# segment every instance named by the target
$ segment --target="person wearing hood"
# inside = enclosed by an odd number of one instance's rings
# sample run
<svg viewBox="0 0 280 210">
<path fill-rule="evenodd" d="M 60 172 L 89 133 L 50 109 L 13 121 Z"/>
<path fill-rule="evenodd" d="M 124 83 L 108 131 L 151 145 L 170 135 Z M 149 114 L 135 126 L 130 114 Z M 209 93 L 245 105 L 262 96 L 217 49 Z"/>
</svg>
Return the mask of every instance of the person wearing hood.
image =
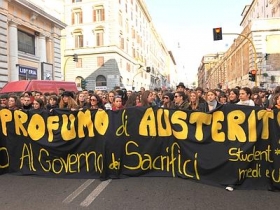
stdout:
<svg viewBox="0 0 280 210">
<path fill-rule="evenodd" d="M 174 94 L 170 92 L 168 92 L 164 94 L 163 95 L 162 97 L 163 103 L 161 107 L 166 108 L 170 108 L 174 107 L 174 101 L 173 103 L 174 98 Z"/>
</svg>

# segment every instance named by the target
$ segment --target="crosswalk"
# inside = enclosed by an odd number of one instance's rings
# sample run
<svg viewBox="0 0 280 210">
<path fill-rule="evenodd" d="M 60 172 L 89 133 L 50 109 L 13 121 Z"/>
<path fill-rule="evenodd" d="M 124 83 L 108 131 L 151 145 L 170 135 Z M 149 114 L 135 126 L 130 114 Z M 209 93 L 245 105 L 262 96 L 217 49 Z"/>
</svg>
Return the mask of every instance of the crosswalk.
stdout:
<svg viewBox="0 0 280 210">
<path fill-rule="evenodd" d="M 109 184 L 112 180 L 110 179 L 105 181 L 104 181 L 97 185 L 89 194 L 80 204 L 81 207 L 88 207 L 98 196 Z M 75 190 L 68 196 L 63 200 L 63 203 L 68 204 L 69 204 L 72 202 L 83 192 L 96 180 L 94 179 L 88 179 Z"/>
</svg>

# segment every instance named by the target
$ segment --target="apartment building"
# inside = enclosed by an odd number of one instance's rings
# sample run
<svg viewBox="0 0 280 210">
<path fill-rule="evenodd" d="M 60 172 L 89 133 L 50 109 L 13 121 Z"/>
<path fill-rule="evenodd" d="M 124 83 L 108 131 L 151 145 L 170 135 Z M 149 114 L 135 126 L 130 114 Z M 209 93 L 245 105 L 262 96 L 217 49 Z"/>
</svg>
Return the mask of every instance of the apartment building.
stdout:
<svg viewBox="0 0 280 210">
<path fill-rule="evenodd" d="M 77 85 L 87 89 L 111 90 L 116 86 L 138 90 L 142 87 L 149 89 L 166 87 L 170 86 L 170 72 L 175 71 L 176 66 L 169 63 L 176 63 L 166 48 L 163 42 L 152 23 L 151 17 L 143 0 L 64 0 L 64 20 L 67 25 L 62 35 L 62 73 L 65 81 L 76 81 Z M 77 62 L 73 61 L 73 55 L 77 55 Z"/>
<path fill-rule="evenodd" d="M 280 84 L 280 13 L 280 0 L 253 0 L 251 4 L 245 6 L 242 15 L 242 19 L 240 24 L 243 28 L 243 30 L 224 54 L 225 55 L 219 57 L 219 58 L 211 68 L 205 68 L 204 59 L 202 59 L 198 72 L 198 85 L 206 88 L 217 88 L 217 84 L 220 84 L 222 88 L 231 88 L 237 86 L 249 86 L 247 87 L 260 86 L 269 89 L 273 89 L 276 85 Z M 256 81 L 249 81 L 249 71 L 257 69 L 257 74 Z M 207 75 L 207 77 L 203 77 L 202 75 Z"/>
<path fill-rule="evenodd" d="M 61 67 L 60 38 L 60 33 L 62 29 L 66 27 L 66 24 L 51 15 L 31 2 L 26 0 L 0 0 L 0 64 L 0 87 L 3 87 L 7 82 L 11 81 L 37 79 L 40 80 L 61 80 Z"/>
</svg>

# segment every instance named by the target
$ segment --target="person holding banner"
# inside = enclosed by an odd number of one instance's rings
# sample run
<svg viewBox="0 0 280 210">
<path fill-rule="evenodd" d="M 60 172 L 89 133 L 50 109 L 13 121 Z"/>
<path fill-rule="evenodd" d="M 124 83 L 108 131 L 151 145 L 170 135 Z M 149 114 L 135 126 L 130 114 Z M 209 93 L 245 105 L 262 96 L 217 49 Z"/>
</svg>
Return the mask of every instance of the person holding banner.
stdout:
<svg viewBox="0 0 280 210">
<path fill-rule="evenodd" d="M 255 104 L 253 100 L 251 100 L 252 92 L 252 90 L 248 87 L 244 87 L 240 89 L 239 92 L 239 97 L 240 101 L 235 104 L 241 105 L 254 106 L 255 106 Z"/>
<path fill-rule="evenodd" d="M 11 95 L 10 97 L 9 95 L 8 104 L 8 109 L 11 110 L 17 110 L 21 109 L 21 103 L 17 96 L 15 95 Z"/>
<path fill-rule="evenodd" d="M 149 107 L 153 106 L 154 96 L 153 98 L 153 93 L 151 91 L 147 90 L 145 91 L 144 91 L 141 97 L 141 105 L 139 105 L 145 107 Z"/>
<path fill-rule="evenodd" d="M 222 105 L 217 101 L 217 94 L 215 90 L 213 89 L 207 92 L 206 98 L 206 102 L 202 103 L 199 104 L 199 109 L 200 111 L 205 112 L 207 113 L 212 111 L 216 109 Z"/>
<path fill-rule="evenodd" d="M 122 96 L 118 95 L 116 95 L 113 100 L 112 109 L 114 111 L 119 110 L 124 108 L 124 106 L 122 104 Z"/>
<path fill-rule="evenodd" d="M 65 108 L 69 109 L 73 111 L 78 109 L 78 106 L 75 100 L 74 99 L 74 94 L 72 92 L 68 91 L 64 91 L 61 96 L 61 99 L 59 103 L 59 108 L 61 109 Z"/>
<path fill-rule="evenodd" d="M 174 95 L 174 107 L 170 107 L 173 108 L 183 110 L 187 110 L 189 106 L 189 103 L 187 95 L 186 96 L 185 92 L 181 91 L 176 91 Z"/>
<path fill-rule="evenodd" d="M 91 110 L 100 109 L 106 110 L 105 109 L 105 108 L 103 104 L 102 99 L 98 96 L 100 95 L 94 94 L 92 94 L 90 98 L 90 104 L 88 108 Z"/>
<path fill-rule="evenodd" d="M 273 100 L 273 104 L 272 109 L 280 109 L 280 93 L 276 93 L 278 94 L 275 94 Z"/>
</svg>

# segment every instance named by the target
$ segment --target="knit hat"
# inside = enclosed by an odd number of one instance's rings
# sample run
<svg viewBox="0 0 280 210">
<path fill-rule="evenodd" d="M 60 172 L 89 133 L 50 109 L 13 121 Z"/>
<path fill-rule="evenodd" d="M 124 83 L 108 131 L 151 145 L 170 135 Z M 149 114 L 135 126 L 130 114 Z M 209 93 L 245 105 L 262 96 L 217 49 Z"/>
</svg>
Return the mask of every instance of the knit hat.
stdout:
<svg viewBox="0 0 280 210">
<path fill-rule="evenodd" d="M 163 97 L 165 96 L 169 97 L 170 101 L 173 101 L 174 99 L 174 94 L 170 92 L 168 92 L 164 94 Z"/>
</svg>

